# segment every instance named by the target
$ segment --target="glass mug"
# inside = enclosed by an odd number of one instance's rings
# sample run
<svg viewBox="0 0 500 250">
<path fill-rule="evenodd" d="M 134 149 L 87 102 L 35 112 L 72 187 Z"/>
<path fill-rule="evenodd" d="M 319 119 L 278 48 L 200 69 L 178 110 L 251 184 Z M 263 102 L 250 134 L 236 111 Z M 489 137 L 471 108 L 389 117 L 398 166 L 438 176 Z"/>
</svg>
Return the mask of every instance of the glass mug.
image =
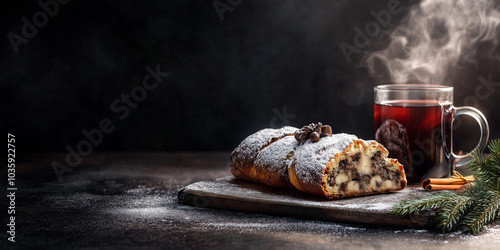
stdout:
<svg viewBox="0 0 500 250">
<path fill-rule="evenodd" d="M 453 87 L 441 85 L 417 84 L 390 84 L 375 86 L 374 92 L 375 139 L 389 150 L 389 157 L 397 159 L 404 166 L 407 179 L 409 183 L 416 183 L 428 178 L 436 178 L 449 177 L 452 171 L 456 167 L 464 165 L 472 159 L 471 154 L 457 155 L 453 153 L 453 122 L 456 117 L 462 115 L 469 115 L 479 123 L 480 129 L 480 139 L 475 149 L 483 150 L 487 143 L 489 135 L 489 127 L 486 119 L 480 111 L 472 107 L 453 107 Z"/>
</svg>

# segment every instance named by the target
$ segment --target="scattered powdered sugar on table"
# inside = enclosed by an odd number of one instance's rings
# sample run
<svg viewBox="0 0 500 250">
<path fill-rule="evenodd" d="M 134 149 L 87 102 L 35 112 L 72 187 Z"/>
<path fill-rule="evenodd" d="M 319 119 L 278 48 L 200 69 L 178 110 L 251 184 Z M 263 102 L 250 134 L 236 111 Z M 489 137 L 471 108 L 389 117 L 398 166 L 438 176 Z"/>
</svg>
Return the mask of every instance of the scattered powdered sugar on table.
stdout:
<svg viewBox="0 0 500 250">
<path fill-rule="evenodd" d="M 343 207 L 351 209 L 357 209 L 376 210 L 389 210 L 392 206 L 394 204 L 382 203 L 373 203 L 369 204 L 363 203 L 358 203 L 354 204 L 347 204 L 343 205 Z"/>
<path fill-rule="evenodd" d="M 230 222 L 207 222 L 201 223 L 201 226 L 206 227 L 211 227 L 219 229 L 229 228 L 233 228 L 247 230 L 283 230 L 283 226 L 274 221 L 270 223 L 252 223 Z M 307 223 L 301 222 L 303 223 L 298 222 L 301 228 L 313 227 L 316 228 L 321 227 L 330 229 L 335 229 L 339 230 L 340 229 L 346 231 L 363 231 L 367 229 L 362 227 L 351 226 L 336 224 L 329 224 L 321 222 L 310 222 L 314 225 L 307 225 Z"/>
</svg>

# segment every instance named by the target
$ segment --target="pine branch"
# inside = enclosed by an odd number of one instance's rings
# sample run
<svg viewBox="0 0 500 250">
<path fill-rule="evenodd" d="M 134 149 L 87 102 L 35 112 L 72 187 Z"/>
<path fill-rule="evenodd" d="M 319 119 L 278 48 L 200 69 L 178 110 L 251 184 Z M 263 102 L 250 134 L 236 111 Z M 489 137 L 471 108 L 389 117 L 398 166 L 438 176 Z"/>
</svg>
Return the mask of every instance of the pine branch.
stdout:
<svg viewBox="0 0 500 250">
<path fill-rule="evenodd" d="M 492 140 L 489 145 L 488 148 L 489 148 L 491 153 L 487 159 L 488 160 L 488 164 L 486 166 L 488 169 L 489 174 L 489 178 L 492 183 L 490 184 L 494 185 L 499 188 L 500 191 L 500 140 Z"/>
<path fill-rule="evenodd" d="M 500 166 L 500 140 L 492 140 L 489 145 L 488 148 L 490 149 L 491 155 L 490 159 L 492 160 L 492 164 L 496 166 L 497 173 L 498 172 L 500 172 L 500 168 L 497 167 Z"/>
<path fill-rule="evenodd" d="M 400 215 L 404 215 L 436 209 L 440 208 L 450 201 L 453 201 L 458 195 L 454 193 L 438 193 L 440 194 L 431 195 L 421 198 L 406 200 L 394 205 L 392 210 L 393 214 Z"/>
<path fill-rule="evenodd" d="M 477 151 L 472 153 L 473 159 L 467 166 L 473 173 L 475 179 L 473 185 L 460 194 L 452 193 L 440 193 L 420 198 L 403 201 L 393 206 L 393 213 L 399 215 L 405 215 L 419 212 L 434 211 L 438 211 L 437 227 L 442 229 L 444 233 L 459 229 L 463 229 L 466 233 L 476 234 L 482 231 L 485 225 L 493 222 L 496 218 L 500 218 L 500 139 L 490 141 L 489 148 L 491 153 L 486 157 Z"/>
<path fill-rule="evenodd" d="M 484 157 L 481 153 L 477 152 L 472 153 L 474 160 L 469 163 L 468 168 L 473 171 L 476 178 L 480 179 L 484 182 L 498 187 L 500 184 L 500 140 L 491 140 L 488 147 L 491 153 L 488 157 Z"/>
<path fill-rule="evenodd" d="M 455 200 L 449 200 L 449 202 L 445 204 L 440 214 L 437 219 L 439 221 L 438 228 L 442 229 L 443 233 L 452 231 L 457 228 L 460 223 L 460 221 L 464 215 L 470 208 L 473 200 L 469 197 L 460 195 L 457 195 Z"/>
<path fill-rule="evenodd" d="M 491 223 L 497 218 L 500 207 L 500 192 L 485 191 L 485 197 L 479 200 L 477 207 L 472 211 L 464 217 L 463 224 L 464 231 L 469 233 L 476 234 L 482 231 L 485 225 Z"/>
</svg>

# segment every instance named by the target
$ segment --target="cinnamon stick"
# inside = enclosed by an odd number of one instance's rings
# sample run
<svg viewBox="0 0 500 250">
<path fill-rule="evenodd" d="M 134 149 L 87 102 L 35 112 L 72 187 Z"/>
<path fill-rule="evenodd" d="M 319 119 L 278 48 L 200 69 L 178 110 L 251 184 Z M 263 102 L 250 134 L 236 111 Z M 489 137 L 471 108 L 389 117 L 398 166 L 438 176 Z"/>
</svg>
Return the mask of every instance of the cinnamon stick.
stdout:
<svg viewBox="0 0 500 250">
<path fill-rule="evenodd" d="M 447 190 L 456 190 L 460 189 L 463 185 L 464 184 L 454 185 L 442 185 L 434 184 L 430 184 L 424 187 L 424 189 L 428 191 L 432 191 Z"/>
<path fill-rule="evenodd" d="M 460 178 L 433 178 L 425 179 L 422 183 L 422 187 L 427 190 L 425 186 L 432 185 L 463 185 L 474 180 L 474 177 L 471 175 Z"/>
</svg>

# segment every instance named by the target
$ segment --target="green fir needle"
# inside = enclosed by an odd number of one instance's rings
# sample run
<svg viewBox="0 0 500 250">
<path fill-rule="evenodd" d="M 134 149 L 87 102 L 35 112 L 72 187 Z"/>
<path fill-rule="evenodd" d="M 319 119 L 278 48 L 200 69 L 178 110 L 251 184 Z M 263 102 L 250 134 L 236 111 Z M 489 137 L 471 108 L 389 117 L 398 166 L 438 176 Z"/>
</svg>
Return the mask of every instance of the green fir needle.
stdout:
<svg viewBox="0 0 500 250">
<path fill-rule="evenodd" d="M 472 171 L 475 178 L 472 185 L 463 192 L 459 193 L 452 192 L 440 193 L 426 196 L 421 198 L 402 201 L 394 206 L 392 212 L 397 215 L 405 215 L 423 212 L 434 212 L 437 214 L 436 223 L 436 228 L 441 229 L 443 233 L 461 230 L 466 233 L 477 234 L 481 232 L 486 225 L 493 223 L 495 219 L 500 218 L 500 138 L 489 142 L 490 155 L 486 156 L 477 151 L 472 153 L 473 159 L 466 167 Z"/>
</svg>

